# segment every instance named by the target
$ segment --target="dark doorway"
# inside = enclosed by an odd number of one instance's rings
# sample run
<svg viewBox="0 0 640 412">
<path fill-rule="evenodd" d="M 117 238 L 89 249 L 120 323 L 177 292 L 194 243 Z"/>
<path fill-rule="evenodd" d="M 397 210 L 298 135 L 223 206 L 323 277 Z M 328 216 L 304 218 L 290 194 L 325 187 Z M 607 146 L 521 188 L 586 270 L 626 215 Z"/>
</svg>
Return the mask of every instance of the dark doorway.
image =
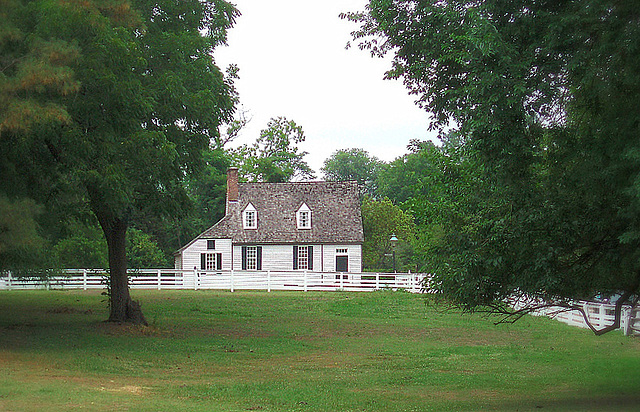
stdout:
<svg viewBox="0 0 640 412">
<path fill-rule="evenodd" d="M 348 272 L 348 256 L 336 256 L 336 272 Z"/>
</svg>

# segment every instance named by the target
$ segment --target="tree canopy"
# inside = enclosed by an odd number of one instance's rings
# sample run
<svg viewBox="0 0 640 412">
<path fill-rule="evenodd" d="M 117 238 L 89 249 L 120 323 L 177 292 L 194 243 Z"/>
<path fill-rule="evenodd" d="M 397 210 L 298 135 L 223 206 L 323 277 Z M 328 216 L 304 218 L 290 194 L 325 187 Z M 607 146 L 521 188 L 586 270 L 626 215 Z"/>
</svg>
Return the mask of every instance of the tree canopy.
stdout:
<svg viewBox="0 0 640 412">
<path fill-rule="evenodd" d="M 0 28 L 0 123 L 3 184 L 2 191 L 11 197 L 22 196 L 32 198 L 46 206 L 70 200 L 87 205 L 98 220 L 107 241 L 110 272 L 110 321 L 141 320 L 129 295 L 125 257 L 127 228 L 144 214 L 177 214 L 186 207 L 187 198 L 183 182 L 186 175 L 202 167 L 202 152 L 218 134 L 218 126 L 231 119 L 235 106 L 236 96 L 231 80 L 222 73 L 211 57 L 213 49 L 222 43 L 238 12 L 231 4 L 221 0 L 151 1 L 147 0 L 81 1 L 42 0 L 38 1 L 14 0 L 2 3 L 0 14 L 3 18 Z"/>
<path fill-rule="evenodd" d="M 365 241 L 363 245 L 363 264 L 367 270 L 391 270 L 392 261 L 389 255 L 397 251 L 397 256 L 396 268 L 401 271 L 413 269 L 412 255 L 411 251 L 415 236 L 415 226 L 412 215 L 404 211 L 398 206 L 393 204 L 387 197 L 377 201 L 365 195 L 362 204 L 362 216 Z M 396 236 L 398 245 L 394 245 L 391 240 L 391 236 Z"/>
<path fill-rule="evenodd" d="M 376 188 L 376 178 L 383 164 L 380 160 L 363 149 L 355 148 L 347 150 L 339 150 L 333 153 L 329 158 L 325 160 L 321 169 L 326 180 L 331 181 L 356 181 L 362 189 L 363 193 L 371 196 L 375 196 Z"/>
<path fill-rule="evenodd" d="M 261 130 L 260 135 L 252 145 L 244 144 L 233 152 L 234 161 L 239 167 L 242 178 L 255 182 L 268 182 L 272 183 L 287 182 L 296 179 L 309 179 L 314 177 L 314 172 L 303 159 L 308 153 L 299 149 L 298 144 L 305 141 L 305 136 L 302 127 L 284 117 L 277 117 L 270 120 L 265 129 Z"/>
<path fill-rule="evenodd" d="M 391 53 L 394 61 L 386 77 L 401 79 L 420 105 L 433 114 L 432 127 L 442 130 L 452 128 L 458 132 L 458 165 L 465 164 L 476 170 L 466 177 L 474 182 L 458 205 L 462 219 L 442 226 L 446 232 L 437 271 L 442 290 L 469 311 L 488 306 L 499 312 L 517 317 L 542 305 L 561 305 L 574 310 L 573 300 L 592 297 L 599 293 L 619 294 L 616 323 L 595 333 L 604 333 L 619 326 L 621 306 L 639 292 L 640 282 L 640 178 L 640 142 L 638 138 L 640 119 L 637 110 L 629 110 L 640 103 L 640 11 L 630 2 L 599 0 L 541 2 L 524 0 L 509 2 L 459 0 L 439 2 L 371 0 L 364 11 L 343 16 L 361 24 L 354 36 L 360 47 L 379 55 Z M 518 296 L 528 300 L 524 310 L 515 312 L 501 302 Z"/>
</svg>

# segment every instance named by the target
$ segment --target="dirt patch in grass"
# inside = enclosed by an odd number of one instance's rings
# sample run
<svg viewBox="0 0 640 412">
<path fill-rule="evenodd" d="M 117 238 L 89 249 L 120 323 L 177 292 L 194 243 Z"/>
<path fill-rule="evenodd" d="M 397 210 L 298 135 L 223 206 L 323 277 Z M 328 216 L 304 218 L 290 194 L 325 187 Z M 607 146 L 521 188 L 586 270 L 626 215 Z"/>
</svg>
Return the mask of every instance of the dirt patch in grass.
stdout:
<svg viewBox="0 0 640 412">
<path fill-rule="evenodd" d="M 232 340 L 238 339 L 261 338 L 267 338 L 275 336 L 275 333 L 271 332 L 266 328 L 260 327 L 260 323 L 256 321 L 256 324 L 247 326 L 224 324 L 212 324 L 208 327 L 204 326 L 198 326 L 190 325 L 186 326 L 180 325 L 175 325 L 167 327 L 163 330 L 167 333 L 176 338 L 197 337 L 223 337 Z"/>
<path fill-rule="evenodd" d="M 144 387 L 133 385 L 124 385 L 126 386 L 108 388 L 106 387 L 101 387 L 100 390 L 105 391 L 116 393 L 127 393 L 139 396 L 141 396 L 146 394 L 153 388 L 149 387 Z"/>
<path fill-rule="evenodd" d="M 136 325 L 128 323 L 106 322 L 101 322 L 96 324 L 96 327 L 99 333 L 109 336 L 120 337 L 171 337 L 173 332 L 153 326 Z"/>
<path fill-rule="evenodd" d="M 77 314 L 92 315 L 94 312 L 90 309 L 86 310 L 82 310 L 65 306 L 60 306 L 62 307 L 57 307 L 50 309 L 45 312 L 48 314 Z"/>
</svg>

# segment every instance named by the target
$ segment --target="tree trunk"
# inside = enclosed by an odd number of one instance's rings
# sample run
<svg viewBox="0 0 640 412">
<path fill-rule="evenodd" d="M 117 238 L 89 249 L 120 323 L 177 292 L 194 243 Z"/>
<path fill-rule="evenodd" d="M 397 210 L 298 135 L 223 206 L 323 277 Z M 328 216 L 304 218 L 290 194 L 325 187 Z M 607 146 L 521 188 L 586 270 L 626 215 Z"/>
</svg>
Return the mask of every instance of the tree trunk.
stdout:
<svg viewBox="0 0 640 412">
<path fill-rule="evenodd" d="M 137 324 L 148 325 L 138 302 L 132 301 L 130 296 L 128 282 L 126 251 L 126 234 L 128 225 L 121 220 L 116 218 L 107 220 L 104 215 L 98 218 L 102 227 L 107 241 L 109 261 L 109 273 L 110 271 L 109 283 L 110 315 L 108 321 L 113 322 L 126 322 Z"/>
</svg>

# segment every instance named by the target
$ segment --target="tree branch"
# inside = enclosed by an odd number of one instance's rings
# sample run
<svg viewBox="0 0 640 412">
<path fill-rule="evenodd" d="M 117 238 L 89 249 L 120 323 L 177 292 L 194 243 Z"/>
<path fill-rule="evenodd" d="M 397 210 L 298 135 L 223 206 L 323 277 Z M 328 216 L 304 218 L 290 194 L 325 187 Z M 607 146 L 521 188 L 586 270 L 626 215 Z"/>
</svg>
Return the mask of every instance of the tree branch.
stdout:
<svg viewBox="0 0 640 412">
<path fill-rule="evenodd" d="M 578 311 L 582 316 L 586 324 L 597 337 L 620 328 L 623 306 L 626 304 L 637 305 L 639 298 L 637 297 L 631 302 L 632 296 L 637 293 L 640 288 L 640 271 L 638 271 L 634 280 L 622 293 L 620 297 L 616 302 L 614 308 L 614 322 L 610 325 L 606 326 L 601 329 L 597 329 L 590 319 L 588 314 L 582 305 L 560 300 L 556 301 L 545 301 L 523 295 L 514 297 L 505 304 L 500 303 L 494 304 L 488 306 L 489 312 L 503 317 L 494 324 L 514 323 L 527 314 L 531 314 L 544 309 L 553 308 L 559 308 L 556 310 L 545 314 L 553 317 L 565 312 Z"/>
</svg>

